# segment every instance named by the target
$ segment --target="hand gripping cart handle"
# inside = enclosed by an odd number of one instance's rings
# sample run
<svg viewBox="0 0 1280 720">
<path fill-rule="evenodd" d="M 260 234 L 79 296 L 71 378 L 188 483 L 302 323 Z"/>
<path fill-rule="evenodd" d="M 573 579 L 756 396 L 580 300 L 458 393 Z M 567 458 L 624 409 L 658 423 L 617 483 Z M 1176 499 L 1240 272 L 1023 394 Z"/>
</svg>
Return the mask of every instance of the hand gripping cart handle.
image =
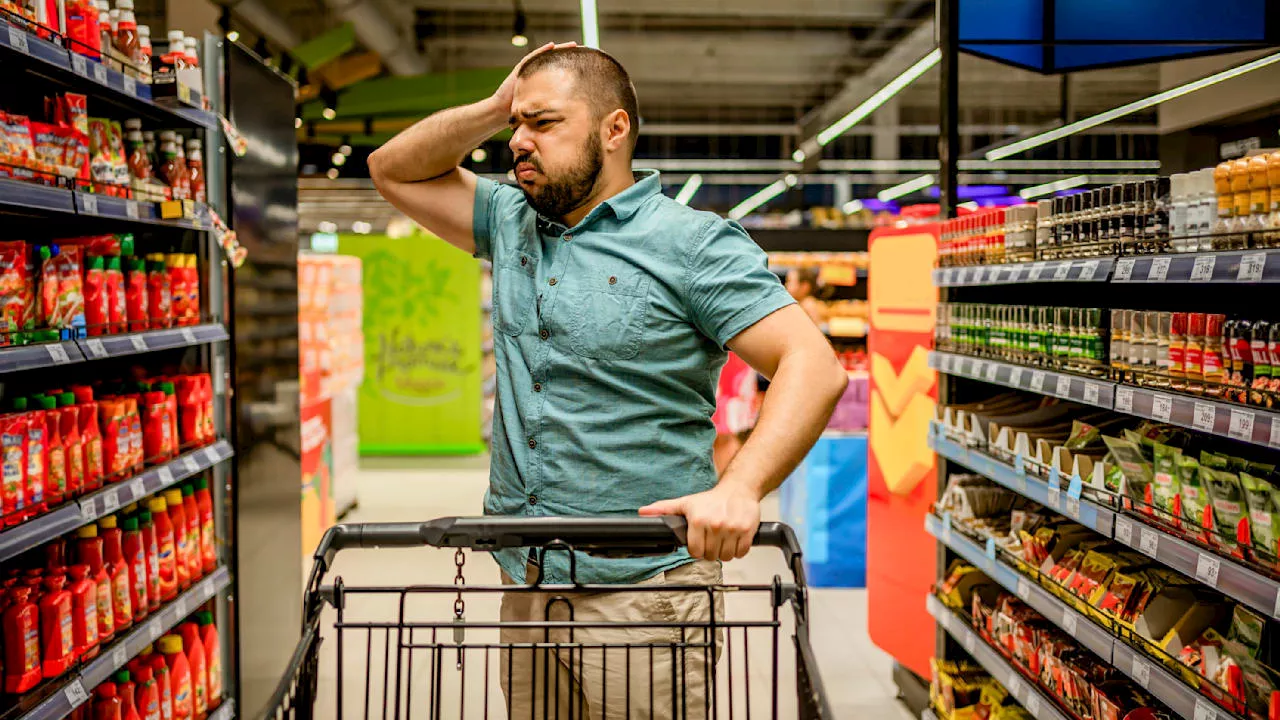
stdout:
<svg viewBox="0 0 1280 720">
<path fill-rule="evenodd" d="M 311 718 L 316 700 L 322 613 L 327 603 L 338 609 L 337 633 L 366 629 L 371 648 L 375 630 L 387 630 L 387 656 L 407 651 L 410 655 L 417 646 L 394 648 L 396 629 L 401 639 L 410 625 L 420 631 L 448 625 L 415 624 L 404 621 L 404 597 L 417 593 L 454 593 L 460 590 L 456 584 L 394 588 L 357 588 L 344 584 L 340 576 L 330 585 L 323 584 L 339 550 L 411 547 L 457 548 L 460 578 L 462 549 L 489 552 L 506 549 L 536 548 L 547 554 L 559 551 L 568 554 L 572 586 L 463 586 L 470 592 L 496 592 L 545 588 L 565 593 L 577 591 L 641 591 L 637 586 L 579 585 L 575 577 L 575 553 L 614 558 L 666 555 L 686 546 L 687 524 L 683 517 L 550 517 L 528 518 L 487 516 L 483 517 L 449 517 L 413 523 L 359 523 L 335 525 L 326 532 L 316 550 L 304 602 L 302 637 L 263 714 L 263 718 Z M 775 576 L 771 585 L 733 585 L 734 593 L 767 592 L 773 609 L 772 621 L 734 623 L 728 620 L 712 624 L 724 631 L 730 682 L 727 701 L 711 701 L 710 711 L 698 717 L 787 717 L 778 713 L 779 655 L 776 647 L 780 605 L 791 603 L 794 613 L 796 716 L 803 720 L 832 718 L 809 641 L 806 582 L 801 549 L 793 529 L 779 522 L 762 522 L 752 544 L 780 549 L 795 581 L 787 584 Z M 734 688 L 734 664 L 743 664 L 743 676 L 749 671 L 746 656 L 747 630 L 773 628 L 773 703 L 751 706 L 751 692 L 735 713 L 733 695 L 742 703 L 742 688 Z M 401 595 L 399 626 L 392 622 L 362 624 L 343 621 L 345 605 L 361 593 Z M 401 690 L 384 692 L 381 698 L 371 697 L 371 683 L 365 683 L 363 718 L 372 705 L 378 714 L 409 718 L 417 703 L 402 702 Z M 473 707 L 443 713 L 436 698 L 423 714 L 432 717 L 508 717 L 501 708 L 491 714 L 487 702 L 482 713 Z M 742 657 L 734 657 L 735 630 L 741 631 Z M 468 623 L 468 627 L 501 628 L 501 623 Z M 343 718 L 342 691 L 339 687 L 336 718 Z M 342 678 L 342 640 L 339 636 L 338 678 Z M 711 695 L 724 694 L 722 687 Z M 389 662 L 385 673 L 393 674 Z"/>
</svg>

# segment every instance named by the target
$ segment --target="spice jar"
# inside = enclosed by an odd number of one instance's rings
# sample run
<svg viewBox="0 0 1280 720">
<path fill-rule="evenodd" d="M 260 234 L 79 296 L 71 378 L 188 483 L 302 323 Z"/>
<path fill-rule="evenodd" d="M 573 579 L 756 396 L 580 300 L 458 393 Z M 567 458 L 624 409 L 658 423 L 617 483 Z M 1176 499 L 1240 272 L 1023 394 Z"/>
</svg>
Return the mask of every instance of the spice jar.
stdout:
<svg viewBox="0 0 1280 720">
<path fill-rule="evenodd" d="M 1225 389 L 1225 381 L 1223 327 L 1227 317 L 1222 314 L 1208 314 L 1206 318 L 1204 337 L 1202 374 L 1204 378 L 1206 394 L 1217 397 L 1222 396 Z"/>
<path fill-rule="evenodd" d="M 1187 380 L 1186 390 L 1199 394 L 1204 392 L 1204 378 L 1203 371 L 1206 318 L 1205 313 L 1188 313 L 1188 320 L 1184 360 L 1184 369 Z"/>
</svg>

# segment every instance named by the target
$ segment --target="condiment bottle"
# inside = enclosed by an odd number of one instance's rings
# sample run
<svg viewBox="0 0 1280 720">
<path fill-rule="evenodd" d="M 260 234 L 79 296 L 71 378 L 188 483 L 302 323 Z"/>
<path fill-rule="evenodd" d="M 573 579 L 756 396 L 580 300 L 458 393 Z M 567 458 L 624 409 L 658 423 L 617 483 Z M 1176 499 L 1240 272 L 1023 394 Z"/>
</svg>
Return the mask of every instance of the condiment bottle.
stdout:
<svg viewBox="0 0 1280 720">
<path fill-rule="evenodd" d="M 126 306 L 130 332 L 146 331 L 150 322 L 150 305 L 148 291 L 148 279 L 144 260 L 140 258 L 130 258 L 127 278 L 126 297 Z"/>
<path fill-rule="evenodd" d="M 153 389 L 144 393 L 144 449 L 146 458 L 153 463 L 168 459 L 172 455 L 173 443 L 170 437 L 171 428 L 166 416 L 166 399 L 164 393 L 155 384 Z"/>
<path fill-rule="evenodd" d="M 117 692 L 116 686 L 112 681 L 107 681 L 98 686 L 94 691 L 95 699 L 93 705 L 93 720 L 122 720 L 122 704 Z"/>
<path fill-rule="evenodd" d="M 207 673 L 208 707 L 211 711 L 220 704 L 222 697 L 222 678 L 220 644 L 220 639 L 214 621 L 212 612 L 202 611 L 196 614 L 196 622 L 200 627 L 202 644 L 205 654 Z"/>
<path fill-rule="evenodd" d="M 175 720 L 174 690 L 171 673 L 163 655 L 152 652 L 148 646 L 147 653 L 147 662 L 153 671 L 156 683 L 159 689 L 161 714 L 162 720 Z"/>
<path fill-rule="evenodd" d="M 140 511 L 138 515 L 139 527 L 142 535 L 147 567 L 147 605 L 149 610 L 153 612 L 159 608 L 162 601 L 159 552 L 160 545 L 154 518 L 150 509 Z"/>
<path fill-rule="evenodd" d="M 1206 325 L 1206 315 L 1202 313 L 1189 313 L 1187 330 L 1184 368 L 1188 383 L 1187 388 L 1190 392 L 1199 393 L 1204 393 L 1204 337 Z"/>
<path fill-rule="evenodd" d="M 184 61 L 192 68 L 199 68 L 199 62 L 198 39 L 192 36 L 184 37 Z"/>
<path fill-rule="evenodd" d="M 123 531 L 119 526 L 115 515 L 103 517 L 99 522 L 99 530 L 102 537 L 104 559 L 111 582 L 111 606 L 115 629 L 120 631 L 130 626 L 133 622 L 132 591 L 128 563 L 125 557 L 123 546 Z"/>
<path fill-rule="evenodd" d="M 72 599 L 72 623 L 74 643 L 74 656 L 78 659 L 88 659 L 97 656 L 99 641 L 98 630 L 100 626 L 98 616 L 97 584 L 90 576 L 90 566 L 83 564 L 70 567 L 71 583 L 67 587 Z"/>
<path fill-rule="evenodd" d="M 134 75 L 143 63 L 143 57 L 139 47 L 137 27 L 133 0 L 116 0 L 119 17 L 115 32 L 115 46 L 121 57 L 133 67 L 125 68 Z"/>
<path fill-rule="evenodd" d="M 133 681 L 132 674 L 127 670 L 123 669 L 116 672 L 113 676 L 121 703 L 121 720 L 142 720 L 137 708 L 137 686 Z"/>
<path fill-rule="evenodd" d="M 1267 154 L 1259 154 L 1251 157 L 1246 160 L 1249 178 L 1249 208 L 1250 214 L 1245 229 L 1251 232 L 1259 233 L 1267 229 L 1269 225 L 1268 219 L 1270 194 L 1268 173 L 1269 167 Z M 1261 238 L 1258 238 L 1258 244 L 1261 245 Z"/>
<path fill-rule="evenodd" d="M 131 670 L 136 676 L 138 687 L 136 694 L 136 703 L 142 720 L 163 720 L 162 716 L 160 690 L 154 678 L 153 671 L 146 663 L 140 663 Z"/>
<path fill-rule="evenodd" d="M 1220 396 L 1224 389 L 1222 385 L 1225 381 L 1224 362 L 1223 324 L 1226 320 L 1226 316 L 1221 314 L 1208 314 L 1206 318 L 1203 355 L 1203 368 L 1202 372 L 1208 394 Z"/>
<path fill-rule="evenodd" d="M 184 622 L 178 628 L 183 648 L 190 667 L 194 715 L 197 720 L 204 720 L 209 709 L 208 700 L 208 680 L 206 654 L 200 639 L 200 629 L 196 622 Z"/>
<path fill-rule="evenodd" d="M 206 202 L 206 197 L 202 150 L 202 141 L 193 137 L 186 142 L 186 165 L 188 172 L 192 199 L 198 202 Z"/>
<path fill-rule="evenodd" d="M 103 445 L 99 423 L 98 403 L 93 400 L 92 388 L 76 388 L 75 396 L 77 401 L 80 435 L 84 450 L 85 472 L 85 487 L 88 492 L 102 488 L 105 470 Z"/>
<path fill-rule="evenodd" d="M 108 59 L 117 56 L 114 46 L 115 37 L 112 18 L 108 3 L 104 1 L 98 3 L 98 13 L 99 45 L 101 53 L 101 59 L 104 65 L 108 65 Z"/>
<path fill-rule="evenodd" d="M 177 548 L 173 525 L 168 512 L 168 506 L 165 497 L 156 497 L 147 502 L 155 529 L 157 545 L 159 549 L 158 560 L 160 584 L 158 589 L 160 601 L 168 601 L 176 597 L 178 589 Z"/>
<path fill-rule="evenodd" d="M 163 58 L 166 63 L 171 64 L 175 71 L 181 69 L 188 67 L 185 51 L 185 40 L 183 31 L 179 30 L 170 30 L 167 35 L 168 39 L 168 46 L 167 51 Z"/>
<path fill-rule="evenodd" d="M 148 615 L 148 587 L 147 556 L 142 533 L 139 529 L 138 518 L 134 516 L 126 516 L 122 521 L 123 536 L 122 540 L 124 557 L 128 572 L 128 585 L 130 592 L 130 602 L 134 621 L 140 621 Z"/>
<path fill-rule="evenodd" d="M 137 27 L 139 46 L 139 52 L 142 59 L 142 63 L 143 79 L 150 84 L 152 73 L 151 63 L 153 54 L 153 48 L 151 38 L 151 31 L 149 26 L 140 24 Z"/>
<path fill-rule="evenodd" d="M 96 606 L 97 638 L 100 643 L 108 643 L 115 633 L 115 618 L 113 608 L 113 598 L 114 592 L 110 576 L 106 569 L 103 540 L 99 535 L 97 525 L 90 524 L 77 530 L 77 554 L 80 562 L 89 568 L 89 578 L 94 585 L 94 595 Z"/>
<path fill-rule="evenodd" d="M 60 431 L 63 443 L 67 466 L 68 498 L 78 497 L 85 491 L 85 462 L 83 442 L 79 433 L 79 413 L 74 394 L 69 391 L 57 395 L 58 411 L 60 422 Z"/>
<path fill-rule="evenodd" d="M 1267 171 L 1269 190 L 1269 211 L 1267 223 L 1268 231 L 1264 236 L 1264 247 L 1275 247 L 1280 246 L 1280 150 L 1267 154 Z"/>
<path fill-rule="evenodd" d="M 179 590 L 185 590 L 190 586 L 192 579 L 189 571 L 190 565 L 189 557 L 190 551 L 188 528 L 182 496 L 180 490 L 173 488 L 164 492 L 164 498 L 174 537 L 175 557 L 175 570 Z"/>
<path fill-rule="evenodd" d="M 158 648 L 169 670 L 170 680 L 172 690 L 173 716 L 174 720 L 188 720 L 194 717 L 194 698 L 191 669 L 187 658 L 183 651 L 183 642 L 181 636 L 169 634 L 159 638 Z"/>
<path fill-rule="evenodd" d="M 152 329 L 164 329 L 170 326 L 172 319 L 172 294 L 170 280 L 163 253 L 155 253 L 148 256 L 148 277 L 150 321 Z"/>
<path fill-rule="evenodd" d="M 1252 378 L 1252 354 L 1250 343 L 1252 332 L 1252 323 L 1246 319 L 1234 319 L 1223 322 L 1223 331 L 1228 365 L 1224 374 L 1227 385 L 1225 396 L 1237 402 L 1247 402 L 1247 390 Z"/>
<path fill-rule="evenodd" d="M 193 583 L 204 576 L 200 537 L 200 512 L 194 494 L 194 488 L 189 484 L 183 484 L 180 489 L 183 509 L 186 524 L 188 573 Z"/>
<path fill-rule="evenodd" d="M 66 454 L 62 442 L 60 428 L 60 416 L 56 410 L 56 402 L 54 398 L 43 395 L 32 396 L 44 412 L 45 426 L 46 468 L 47 473 L 45 492 L 47 502 L 51 505 L 61 504 L 66 497 L 67 487 L 67 475 Z"/>
<path fill-rule="evenodd" d="M 41 609 L 30 600 L 34 589 L 28 587 L 15 587 L 7 593 L 8 603 L 3 612 L 4 662 L 4 690 L 10 694 L 22 694 L 38 685 L 42 679 L 40 633 Z"/>
<path fill-rule="evenodd" d="M 1241 158 L 1231 162 L 1231 188 L 1233 195 L 1233 212 L 1234 220 L 1230 231 L 1236 234 L 1229 238 L 1230 248 L 1241 248 L 1246 246 L 1247 237 L 1241 234 L 1251 229 L 1250 221 L 1251 177 L 1248 158 Z"/>
<path fill-rule="evenodd" d="M 195 497 L 200 525 L 200 543 L 203 573 L 207 574 L 213 572 L 217 565 L 217 558 L 215 528 L 211 495 L 206 476 L 201 476 L 195 480 Z"/>
<path fill-rule="evenodd" d="M 1234 197 L 1232 187 L 1233 162 L 1225 161 L 1216 166 L 1213 172 L 1214 183 L 1217 195 L 1217 219 L 1212 227 L 1211 232 L 1215 237 L 1213 241 L 1213 249 L 1229 249 L 1229 242 L 1225 237 L 1234 229 Z"/>
<path fill-rule="evenodd" d="M 153 175 L 150 158 L 147 153 L 141 130 L 130 130 L 127 135 L 128 151 L 128 163 L 131 177 L 136 181 L 143 181 L 150 180 Z"/>
</svg>

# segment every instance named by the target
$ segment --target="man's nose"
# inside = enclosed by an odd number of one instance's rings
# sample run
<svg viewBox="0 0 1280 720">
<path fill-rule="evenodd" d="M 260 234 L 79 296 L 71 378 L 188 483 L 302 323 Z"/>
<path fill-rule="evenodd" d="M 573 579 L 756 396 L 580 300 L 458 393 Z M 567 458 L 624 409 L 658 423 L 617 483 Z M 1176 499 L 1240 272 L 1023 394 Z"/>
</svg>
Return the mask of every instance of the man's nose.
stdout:
<svg viewBox="0 0 1280 720">
<path fill-rule="evenodd" d="M 528 132 L 523 125 L 519 125 L 513 132 L 509 145 L 514 155 L 518 156 L 522 154 L 530 154 L 534 151 L 535 146 L 530 137 Z"/>
</svg>

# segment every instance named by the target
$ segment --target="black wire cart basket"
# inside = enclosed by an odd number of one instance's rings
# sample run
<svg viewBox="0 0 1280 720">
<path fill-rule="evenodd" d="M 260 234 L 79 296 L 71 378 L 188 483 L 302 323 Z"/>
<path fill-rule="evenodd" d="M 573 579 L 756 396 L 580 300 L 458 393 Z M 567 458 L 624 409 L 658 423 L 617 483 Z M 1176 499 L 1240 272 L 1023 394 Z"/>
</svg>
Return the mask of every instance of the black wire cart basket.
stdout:
<svg viewBox="0 0 1280 720">
<path fill-rule="evenodd" d="M 484 718 L 593 720 L 597 718 L 795 718 L 813 720 L 831 717 L 809 640 L 807 592 L 800 548 L 793 530 L 780 523 L 761 523 L 753 545 L 780 549 L 793 577 L 756 585 L 638 583 L 624 586 L 577 583 L 575 553 L 612 558 L 667 554 L 684 545 L 686 527 L 683 518 L 444 518 L 418 523 L 342 524 L 329 529 L 318 546 L 306 591 L 301 638 L 262 718 Z M 453 584 L 376 587 L 346 586 L 341 575 L 324 582 L 340 549 L 408 547 L 455 548 L 456 579 Z M 532 548 L 534 560 L 567 553 L 570 584 L 543 584 L 534 576 L 529 584 L 469 585 L 464 580 L 465 550 L 490 552 L 510 548 Z M 706 613 L 655 612 L 639 619 L 622 611 L 597 611 L 602 601 L 621 607 L 647 598 L 663 609 L 691 602 Z M 532 618 L 499 620 L 498 603 L 525 602 Z M 334 617 L 332 638 L 321 634 L 329 619 Z"/>
</svg>

